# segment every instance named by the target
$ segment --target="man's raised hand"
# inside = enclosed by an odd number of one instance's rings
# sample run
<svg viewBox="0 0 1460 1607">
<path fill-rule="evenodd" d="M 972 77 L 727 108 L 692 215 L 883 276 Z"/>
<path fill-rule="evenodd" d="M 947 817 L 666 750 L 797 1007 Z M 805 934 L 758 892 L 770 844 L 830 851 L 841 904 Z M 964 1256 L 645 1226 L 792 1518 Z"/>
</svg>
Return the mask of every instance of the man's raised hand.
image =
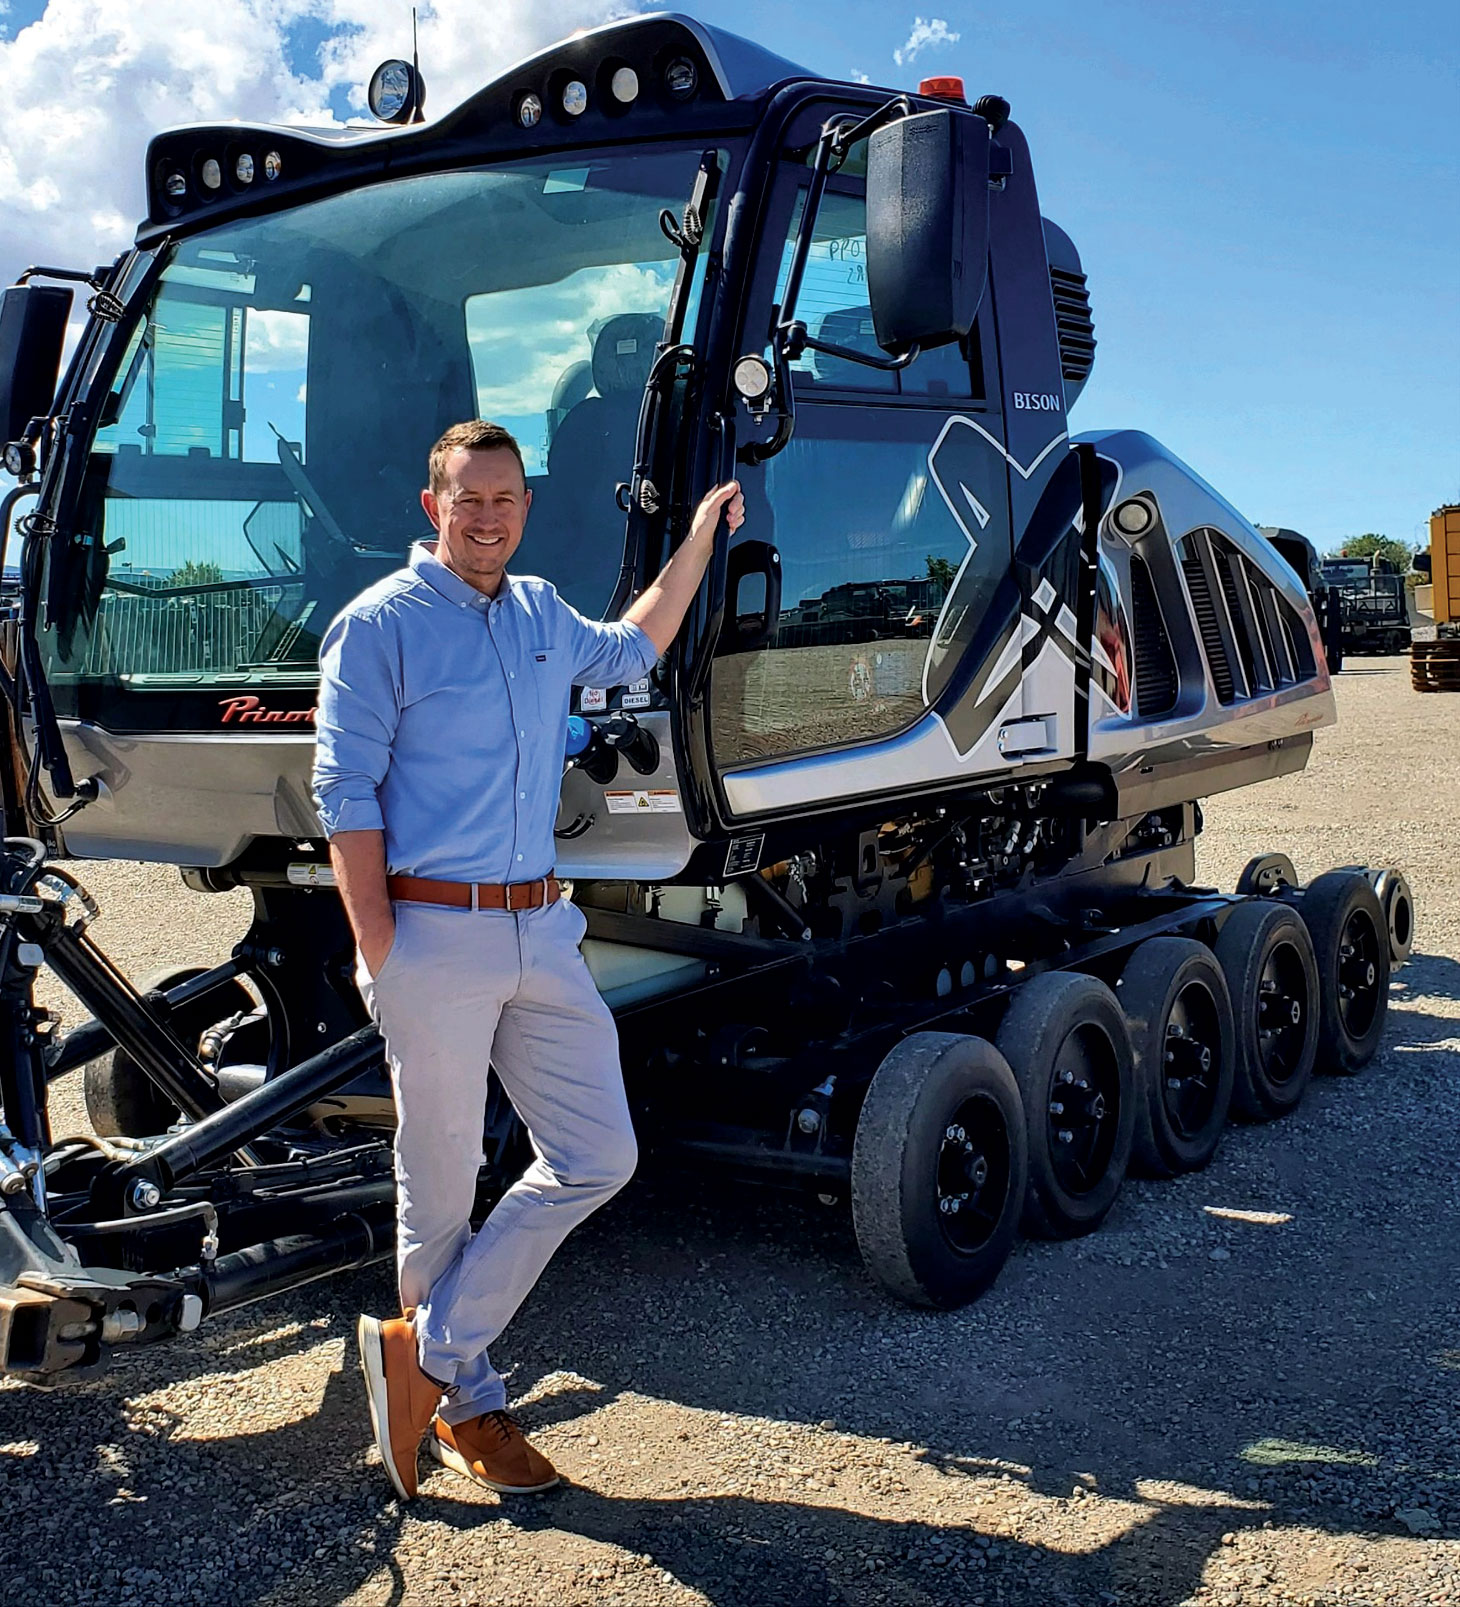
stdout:
<svg viewBox="0 0 1460 1607">
<path fill-rule="evenodd" d="M 690 533 L 690 541 L 712 543 L 722 510 L 725 516 L 728 532 L 733 534 L 745 520 L 744 498 L 738 483 L 732 480 L 716 487 L 706 494 L 696 509 Z"/>
</svg>

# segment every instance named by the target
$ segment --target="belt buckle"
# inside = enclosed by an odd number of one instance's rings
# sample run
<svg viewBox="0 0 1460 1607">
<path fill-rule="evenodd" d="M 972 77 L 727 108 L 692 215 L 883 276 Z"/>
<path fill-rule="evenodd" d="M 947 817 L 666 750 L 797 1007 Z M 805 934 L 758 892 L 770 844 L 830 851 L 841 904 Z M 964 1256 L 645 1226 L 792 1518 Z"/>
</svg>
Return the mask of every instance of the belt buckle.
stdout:
<svg viewBox="0 0 1460 1607">
<path fill-rule="evenodd" d="M 506 883 L 504 887 L 505 910 L 509 913 L 514 912 L 514 903 L 513 896 L 516 884 Z"/>
</svg>

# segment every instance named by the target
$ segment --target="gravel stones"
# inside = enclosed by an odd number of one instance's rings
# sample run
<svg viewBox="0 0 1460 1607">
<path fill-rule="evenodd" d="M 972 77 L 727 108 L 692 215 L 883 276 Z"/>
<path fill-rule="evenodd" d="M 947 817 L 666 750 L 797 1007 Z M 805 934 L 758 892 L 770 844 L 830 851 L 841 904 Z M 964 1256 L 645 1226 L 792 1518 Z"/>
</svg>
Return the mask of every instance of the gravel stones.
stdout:
<svg viewBox="0 0 1460 1607">
<path fill-rule="evenodd" d="M 1399 862 L 1416 889 L 1418 956 L 1396 979 L 1384 1049 L 1360 1078 L 1317 1081 L 1297 1113 L 1265 1127 L 1230 1129 L 1208 1170 L 1167 1183 L 1129 1181 L 1103 1229 L 1080 1242 L 1022 1244 L 986 1299 L 954 1314 L 892 1307 L 864 1279 L 844 1212 L 697 1180 L 644 1179 L 570 1239 L 496 1352 L 527 1427 L 572 1482 L 540 1500 L 504 1501 L 424 1462 L 421 1498 L 397 1504 L 373 1453 L 351 1334 L 357 1311 L 391 1306 L 387 1268 L 320 1283 L 212 1323 L 169 1346 L 122 1355 L 102 1380 L 47 1393 L 0 1384 L 0 1588 L 72 1607 L 124 1603 L 499 1607 L 1158 1607 L 1460 1607 L 1460 1199 L 1454 1169 L 1460 1078 L 1460 699 L 1413 695 L 1401 660 L 1361 660 L 1336 682 L 1343 724 L 1320 735 L 1307 773 L 1209 801 L 1199 874 L 1227 888 L 1251 854 L 1280 848 L 1309 876 L 1336 864 Z M 166 869 L 78 866 L 107 909 L 97 934 L 131 973 L 225 955 L 247 922 L 246 898 L 186 895 Z M 76 1077 L 57 1087 L 56 1132 L 82 1121 Z"/>
</svg>

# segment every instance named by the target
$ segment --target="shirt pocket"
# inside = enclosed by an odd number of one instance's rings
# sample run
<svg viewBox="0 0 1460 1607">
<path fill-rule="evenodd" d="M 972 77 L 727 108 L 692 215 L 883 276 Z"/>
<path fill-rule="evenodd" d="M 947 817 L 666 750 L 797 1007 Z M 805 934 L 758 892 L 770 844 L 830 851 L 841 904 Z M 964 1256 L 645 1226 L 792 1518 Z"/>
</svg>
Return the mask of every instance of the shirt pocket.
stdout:
<svg viewBox="0 0 1460 1607">
<path fill-rule="evenodd" d="M 528 665 L 538 717 L 550 729 L 565 727 L 569 687 L 568 680 L 567 658 L 562 649 L 554 647 L 538 647 L 528 650 Z"/>
</svg>

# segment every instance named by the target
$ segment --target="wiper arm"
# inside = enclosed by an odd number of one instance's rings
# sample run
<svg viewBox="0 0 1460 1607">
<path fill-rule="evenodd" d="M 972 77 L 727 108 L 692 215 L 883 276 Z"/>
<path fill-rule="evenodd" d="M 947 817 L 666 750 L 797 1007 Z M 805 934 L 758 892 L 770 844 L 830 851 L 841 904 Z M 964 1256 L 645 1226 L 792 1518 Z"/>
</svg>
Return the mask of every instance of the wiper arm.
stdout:
<svg viewBox="0 0 1460 1607">
<path fill-rule="evenodd" d="M 269 427 L 276 437 L 278 459 L 291 489 L 321 526 L 328 538 L 353 553 L 357 550 L 332 515 L 307 475 L 302 461 L 292 445 L 271 421 Z"/>
</svg>

